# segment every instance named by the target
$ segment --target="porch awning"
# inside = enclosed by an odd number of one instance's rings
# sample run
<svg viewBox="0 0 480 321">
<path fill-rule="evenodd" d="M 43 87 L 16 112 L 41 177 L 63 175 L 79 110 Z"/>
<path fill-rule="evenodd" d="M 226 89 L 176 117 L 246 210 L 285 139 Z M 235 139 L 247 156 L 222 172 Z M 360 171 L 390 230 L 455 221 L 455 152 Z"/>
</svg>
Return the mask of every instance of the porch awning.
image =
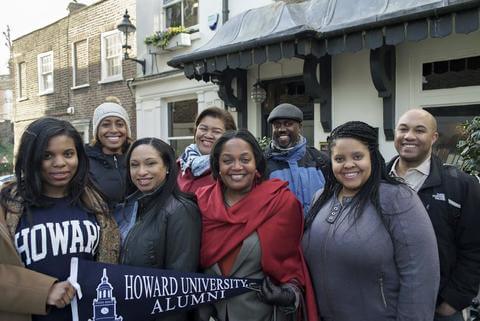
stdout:
<svg viewBox="0 0 480 321">
<path fill-rule="evenodd" d="M 465 34 L 478 30 L 480 23 L 480 0 L 312 0 L 289 5 L 282 2 L 246 11 L 234 17 L 221 27 L 210 41 L 196 50 L 187 54 L 178 56 L 167 62 L 170 66 L 184 69 L 185 77 L 209 80 L 210 76 L 228 69 L 246 69 L 251 65 L 295 57 L 303 58 L 310 55 L 320 58 L 326 54 L 333 55 L 345 52 L 354 52 L 364 49 L 374 49 L 387 45 L 396 45 L 406 41 L 421 41 L 428 37 L 437 38 L 446 37 L 453 32 Z"/>
</svg>

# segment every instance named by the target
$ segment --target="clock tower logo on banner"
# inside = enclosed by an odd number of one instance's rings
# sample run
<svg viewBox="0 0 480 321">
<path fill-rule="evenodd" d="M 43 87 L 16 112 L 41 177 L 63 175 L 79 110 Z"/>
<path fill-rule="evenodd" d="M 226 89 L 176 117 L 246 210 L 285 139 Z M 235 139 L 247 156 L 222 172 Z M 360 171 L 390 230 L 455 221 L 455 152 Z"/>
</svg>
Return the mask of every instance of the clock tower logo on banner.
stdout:
<svg viewBox="0 0 480 321">
<path fill-rule="evenodd" d="M 97 298 L 93 300 L 93 318 L 88 321 L 124 321 L 122 316 L 117 317 L 116 308 L 116 299 L 112 295 L 113 286 L 108 282 L 107 273 L 105 267 L 103 270 L 103 275 L 100 282 L 97 287 Z"/>
</svg>

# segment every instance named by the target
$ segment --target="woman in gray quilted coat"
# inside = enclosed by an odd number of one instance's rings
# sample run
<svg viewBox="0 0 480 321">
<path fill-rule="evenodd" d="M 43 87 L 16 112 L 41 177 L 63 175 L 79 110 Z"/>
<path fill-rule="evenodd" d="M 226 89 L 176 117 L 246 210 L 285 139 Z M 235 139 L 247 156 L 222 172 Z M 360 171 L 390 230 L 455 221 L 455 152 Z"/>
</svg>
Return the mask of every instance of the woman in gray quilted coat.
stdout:
<svg viewBox="0 0 480 321">
<path fill-rule="evenodd" d="M 332 133 L 328 140 L 331 157 L 331 180 L 327 182 L 324 191 L 317 193 L 317 198 L 307 217 L 303 245 L 304 253 L 312 277 L 321 318 L 325 321 L 373 321 L 402 320 L 429 321 L 433 320 L 439 281 L 439 265 L 438 252 L 434 232 L 426 211 L 416 193 L 406 185 L 388 176 L 383 158 L 378 149 L 378 134 L 374 128 L 362 122 L 352 121 L 337 127 Z"/>
</svg>

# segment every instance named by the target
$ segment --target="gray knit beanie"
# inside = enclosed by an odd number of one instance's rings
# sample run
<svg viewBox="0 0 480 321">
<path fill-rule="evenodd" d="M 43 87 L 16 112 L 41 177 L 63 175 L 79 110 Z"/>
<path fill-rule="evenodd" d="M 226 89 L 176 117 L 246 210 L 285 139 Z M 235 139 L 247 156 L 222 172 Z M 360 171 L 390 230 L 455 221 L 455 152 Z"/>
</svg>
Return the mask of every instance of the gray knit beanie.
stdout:
<svg viewBox="0 0 480 321">
<path fill-rule="evenodd" d="M 300 122 L 304 121 L 303 120 L 303 113 L 299 108 L 292 104 L 284 103 L 277 106 L 273 109 L 269 115 L 268 120 L 269 123 L 272 123 L 274 120 L 279 119 L 291 119 Z"/>
<path fill-rule="evenodd" d="M 96 108 L 94 112 L 92 121 L 93 129 L 93 137 L 97 138 L 97 131 L 98 127 L 103 119 L 113 116 L 114 117 L 118 117 L 125 121 L 127 128 L 127 136 L 131 138 L 131 129 L 130 122 L 128 114 L 124 108 L 120 105 L 116 103 L 110 102 L 105 102 L 100 105 Z"/>
</svg>

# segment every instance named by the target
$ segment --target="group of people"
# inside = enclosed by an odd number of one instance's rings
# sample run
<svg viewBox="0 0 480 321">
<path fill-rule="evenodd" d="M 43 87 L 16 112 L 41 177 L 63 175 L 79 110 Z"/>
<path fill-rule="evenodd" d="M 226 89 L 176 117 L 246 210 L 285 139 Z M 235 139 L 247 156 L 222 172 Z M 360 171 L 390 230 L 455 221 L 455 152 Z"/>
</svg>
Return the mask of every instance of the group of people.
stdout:
<svg viewBox="0 0 480 321">
<path fill-rule="evenodd" d="M 67 280 L 71 257 L 136 266 L 199 272 L 230 277 L 264 279 L 260 289 L 209 305 L 200 306 L 194 313 L 178 312 L 163 316 L 160 320 L 307 320 L 311 321 L 396 320 L 462 320 L 461 312 L 477 293 L 480 280 L 480 237 L 476 231 L 480 224 L 480 217 L 475 209 L 479 204 L 480 186 L 475 179 L 451 166 L 443 165 L 432 153 L 432 146 L 438 136 L 434 117 L 426 111 L 413 109 L 401 116 L 396 127 L 395 144 L 400 155 L 387 164 L 379 151 L 377 130 L 364 122 L 351 121 L 334 128 L 328 139 L 328 155 L 308 146 L 302 134 L 303 112 L 292 104 L 281 104 L 273 109 L 267 121 L 272 125 L 272 142 L 264 151 L 249 130 L 237 130 L 232 114 L 215 107 L 204 109 L 195 120 L 194 142 L 177 158 L 173 149 L 160 139 L 148 137 L 132 141 L 128 113 L 117 102 L 105 102 L 93 114 L 93 142 L 85 148 L 79 134 L 69 122 L 51 118 L 42 118 L 30 124 L 22 136 L 15 165 L 15 181 L 5 185 L 0 194 L 0 320 L 71 320 L 69 304 L 77 292 Z"/>
</svg>

